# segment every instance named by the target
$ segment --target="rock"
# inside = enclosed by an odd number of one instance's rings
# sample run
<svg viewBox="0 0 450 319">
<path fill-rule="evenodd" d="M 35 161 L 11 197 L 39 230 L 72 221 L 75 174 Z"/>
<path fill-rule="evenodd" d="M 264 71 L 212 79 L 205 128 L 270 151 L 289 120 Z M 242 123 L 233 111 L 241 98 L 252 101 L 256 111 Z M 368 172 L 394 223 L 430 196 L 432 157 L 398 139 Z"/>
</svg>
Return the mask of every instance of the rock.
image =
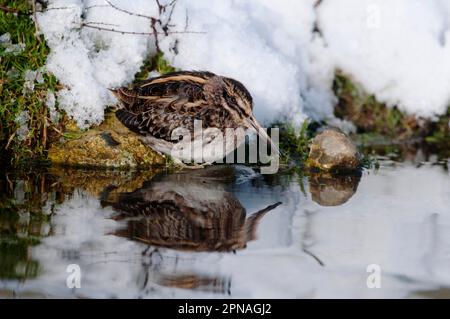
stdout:
<svg viewBox="0 0 450 319">
<path fill-rule="evenodd" d="M 116 170 L 82 169 L 67 167 L 52 166 L 48 170 L 49 175 L 58 182 L 53 182 L 57 188 L 58 193 L 65 194 L 72 194 L 75 189 L 81 189 L 85 191 L 96 198 L 102 199 L 107 195 L 113 197 L 126 192 L 130 192 L 140 187 L 143 187 L 144 183 L 148 182 L 157 174 L 166 169 L 159 167 L 153 167 L 152 169 L 138 170 Z"/>
<path fill-rule="evenodd" d="M 80 167 L 88 167 L 92 166 L 110 168 L 128 168 L 132 167 L 137 168 L 149 167 L 157 165 L 164 165 L 166 161 L 165 157 L 156 152 L 141 142 L 138 136 L 126 128 L 114 115 L 110 113 L 102 124 L 98 126 L 83 132 L 74 127 L 65 132 L 65 136 L 64 140 L 51 146 L 49 150 L 48 157 L 52 163 Z"/>
<path fill-rule="evenodd" d="M 325 173 L 316 174 L 312 173 L 309 177 L 310 193 L 311 191 L 312 200 L 322 206 L 338 206 L 343 204 L 349 200 L 356 192 L 360 179 L 360 174 L 336 175 Z"/>
<path fill-rule="evenodd" d="M 360 163 L 360 156 L 354 143 L 343 133 L 334 129 L 326 129 L 320 133 L 313 139 L 307 163 L 310 167 L 314 167 L 324 171 L 332 171 L 353 170 L 357 169 Z"/>
</svg>

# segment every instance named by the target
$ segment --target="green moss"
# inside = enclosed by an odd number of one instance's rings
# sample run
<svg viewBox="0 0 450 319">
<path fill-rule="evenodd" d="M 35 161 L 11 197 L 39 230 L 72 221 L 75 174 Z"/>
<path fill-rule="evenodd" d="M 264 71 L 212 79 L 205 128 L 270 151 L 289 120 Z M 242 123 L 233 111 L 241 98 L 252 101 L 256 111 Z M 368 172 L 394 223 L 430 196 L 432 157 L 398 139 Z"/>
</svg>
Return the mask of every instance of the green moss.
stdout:
<svg viewBox="0 0 450 319">
<path fill-rule="evenodd" d="M 154 151 L 141 142 L 138 135 L 128 130 L 116 117 L 114 113 L 107 113 L 105 116 L 105 121 L 101 124 L 85 131 L 75 130 L 75 128 L 64 133 L 65 139 L 60 143 L 53 143 L 48 152 L 48 156 L 52 163 L 55 164 L 77 167 L 124 168 L 135 168 L 137 167 L 148 168 L 165 164 L 165 158 Z M 69 124 L 65 129 L 69 129 Z"/>
<path fill-rule="evenodd" d="M 433 122 L 431 120 L 419 119 L 414 116 L 402 112 L 396 107 L 388 107 L 384 104 L 377 101 L 375 96 L 367 94 L 364 90 L 343 73 L 337 72 L 335 76 L 333 87 L 335 94 L 338 98 L 338 103 L 335 108 L 335 116 L 348 120 L 355 124 L 359 134 L 371 134 L 380 135 L 395 141 L 403 141 L 418 138 L 425 139 L 428 141 L 435 141 L 440 143 L 450 138 L 448 123 L 450 108 L 446 115 L 441 116 L 437 121 Z"/>
<path fill-rule="evenodd" d="M 336 73 L 333 87 L 335 94 L 338 98 L 338 103 L 335 107 L 335 116 L 351 121 L 357 128 L 357 134 L 353 137 L 362 148 L 364 152 L 371 151 L 370 155 L 366 152 L 364 156 L 372 156 L 376 154 L 394 156 L 398 153 L 398 159 L 415 149 L 421 148 L 445 158 L 450 153 L 450 105 L 447 112 L 434 121 L 413 116 L 402 112 L 397 107 L 388 107 L 384 104 L 377 101 L 375 97 L 366 93 L 362 88 L 356 84 L 347 76 L 342 73 Z"/>
<path fill-rule="evenodd" d="M 432 134 L 426 137 L 427 142 L 434 145 L 439 148 L 450 150 L 450 106 L 445 115 L 441 117 L 434 124 L 433 122 Z"/>
<path fill-rule="evenodd" d="M 42 238 L 48 235 L 48 229 L 50 229 L 50 215 L 43 212 L 44 203 L 49 199 L 47 189 L 52 186 L 56 186 L 55 179 L 46 174 L 39 172 L 34 172 L 29 174 L 21 173 L 20 176 L 14 173 L 3 172 L 0 175 L 0 279 L 10 279 L 23 280 L 36 277 L 40 271 L 39 263 L 30 254 L 30 249 L 41 242 Z"/>
<path fill-rule="evenodd" d="M 302 125 L 299 130 L 295 129 L 292 123 L 284 122 L 276 122 L 270 126 L 279 128 L 279 146 L 281 155 L 281 159 L 280 159 L 282 163 L 288 163 L 293 161 L 298 162 L 303 162 L 307 159 L 309 151 L 309 147 L 310 141 L 312 137 L 312 132 L 309 125 L 308 121 L 304 121 Z"/>
<path fill-rule="evenodd" d="M 16 14 L 0 10 L 0 35 L 10 33 L 12 45 L 20 45 L 23 49 L 19 49 L 14 52 L 10 52 L 8 44 L 0 44 L 0 136 L 1 162 L 5 164 L 17 164 L 32 159 L 45 159 L 45 151 L 49 142 L 54 135 L 45 103 L 48 90 L 56 91 L 57 82 L 55 78 L 44 71 L 42 83 L 34 82 L 34 90 L 24 93 L 25 73 L 29 70 L 38 70 L 45 65 L 46 57 L 49 51 L 43 38 L 35 36 L 35 26 L 30 17 L 31 6 L 29 1 L 23 1 L 0 0 L 0 6 L 16 11 Z M 19 115 L 22 115 L 23 122 L 18 121 Z"/>
</svg>

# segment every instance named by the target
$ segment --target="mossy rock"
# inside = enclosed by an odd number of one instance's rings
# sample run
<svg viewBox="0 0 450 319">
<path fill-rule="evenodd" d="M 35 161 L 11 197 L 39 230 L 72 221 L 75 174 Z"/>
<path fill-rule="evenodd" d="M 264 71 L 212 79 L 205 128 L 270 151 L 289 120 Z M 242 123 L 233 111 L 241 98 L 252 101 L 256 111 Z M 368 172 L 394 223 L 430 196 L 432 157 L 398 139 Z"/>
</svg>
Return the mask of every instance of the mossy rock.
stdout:
<svg viewBox="0 0 450 319">
<path fill-rule="evenodd" d="M 166 161 L 166 157 L 156 152 L 142 142 L 137 134 L 133 133 L 117 120 L 114 113 L 108 113 L 104 122 L 100 125 L 84 132 L 73 126 L 68 125 L 63 140 L 51 146 L 48 153 L 48 157 L 52 163 L 68 166 L 79 167 L 129 168 L 142 168 L 165 165 Z"/>
<path fill-rule="evenodd" d="M 323 171 L 352 171 L 358 169 L 360 162 L 360 156 L 354 143 L 342 132 L 336 129 L 325 129 L 314 137 L 311 143 L 310 152 L 306 163 L 311 167 Z"/>
</svg>

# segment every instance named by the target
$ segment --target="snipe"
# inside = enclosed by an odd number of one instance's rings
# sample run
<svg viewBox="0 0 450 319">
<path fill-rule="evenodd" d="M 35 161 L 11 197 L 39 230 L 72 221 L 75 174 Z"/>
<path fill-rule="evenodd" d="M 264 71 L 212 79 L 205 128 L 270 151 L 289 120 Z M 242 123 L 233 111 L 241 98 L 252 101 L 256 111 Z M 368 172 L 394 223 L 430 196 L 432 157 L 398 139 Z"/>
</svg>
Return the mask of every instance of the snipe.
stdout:
<svg viewBox="0 0 450 319">
<path fill-rule="evenodd" d="M 149 79 L 131 88 L 124 87 L 111 90 L 123 106 L 115 114 L 121 122 L 130 129 L 141 135 L 143 141 L 158 152 L 169 154 L 178 161 L 200 163 L 211 163 L 221 159 L 234 150 L 245 141 L 245 131 L 249 129 L 257 133 L 260 138 L 271 143 L 272 149 L 278 153 L 277 148 L 252 114 L 253 108 L 253 103 L 251 95 L 242 83 L 233 79 L 221 76 L 208 72 L 196 72 L 180 71 Z"/>
</svg>

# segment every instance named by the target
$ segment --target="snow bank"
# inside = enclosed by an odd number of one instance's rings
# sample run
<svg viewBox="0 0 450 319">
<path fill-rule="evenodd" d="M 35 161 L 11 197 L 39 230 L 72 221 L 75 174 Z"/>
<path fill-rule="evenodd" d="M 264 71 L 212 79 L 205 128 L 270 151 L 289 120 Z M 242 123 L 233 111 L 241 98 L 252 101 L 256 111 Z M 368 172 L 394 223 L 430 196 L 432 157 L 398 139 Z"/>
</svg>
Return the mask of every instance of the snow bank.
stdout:
<svg viewBox="0 0 450 319">
<path fill-rule="evenodd" d="M 265 123 L 284 116 L 299 124 L 305 118 L 333 120 L 333 107 L 335 100 L 332 90 L 333 75 L 336 69 L 342 70 L 381 101 L 391 105 L 398 105 L 402 110 L 422 116 L 431 117 L 444 112 L 450 100 L 450 59 L 448 39 L 450 4 L 443 0 L 422 1 L 418 0 L 349 0 L 339 1 L 323 0 L 316 6 L 317 0 L 292 1 L 252 0 L 243 2 L 228 0 L 178 0 L 171 20 L 172 30 L 188 32 L 171 34 L 160 40 L 160 46 L 169 62 L 178 68 L 188 70 L 207 70 L 238 79 L 248 87 L 254 97 L 256 118 Z M 122 34 L 81 27 L 83 22 L 96 22 L 98 26 L 134 32 L 151 32 L 149 20 L 122 12 L 109 6 L 106 0 L 51 0 L 49 7 L 67 7 L 68 9 L 49 10 L 39 15 L 38 21 L 51 49 L 46 68 L 55 74 L 65 87 L 57 96 L 60 107 L 77 120 L 78 125 L 84 127 L 102 120 L 104 107 L 115 102 L 107 88 L 130 83 L 147 55 L 155 52 L 153 40 L 149 36 Z M 114 5 L 132 12 L 159 17 L 155 0 L 110 0 Z M 164 11 L 165 19 L 169 13 Z"/>
<path fill-rule="evenodd" d="M 255 114 L 260 121 L 271 120 L 280 115 L 280 111 L 295 116 L 294 120 L 304 118 L 306 102 L 316 102 L 318 112 L 323 116 L 331 113 L 331 94 L 325 85 L 315 85 L 314 81 L 319 82 L 318 78 L 308 76 L 307 71 L 314 69 L 314 56 L 310 55 L 309 49 L 315 16 L 313 8 L 314 0 L 299 1 L 295 2 L 287 0 L 279 1 L 263 0 L 254 0 L 242 2 L 234 1 L 180 1 L 174 16 L 174 21 L 184 21 L 187 12 L 189 19 L 189 29 L 203 31 L 205 34 L 185 34 L 177 37 L 178 43 L 176 52 L 170 49 L 174 40 L 168 37 L 163 45 L 167 57 L 174 66 L 183 69 L 207 69 L 213 72 L 236 78 L 246 85 L 254 97 L 255 103 Z M 312 115 L 316 112 L 307 112 Z"/>
<path fill-rule="evenodd" d="M 151 37 L 139 35 L 123 35 L 119 33 L 98 30 L 81 26 L 83 22 L 95 22 L 97 26 L 133 32 L 150 32 L 150 25 L 147 19 L 139 18 L 117 10 L 111 7 L 103 0 L 50 0 L 48 6 L 49 10 L 38 16 L 39 25 L 51 50 L 46 66 L 48 71 L 52 72 L 65 87 L 57 93 L 59 106 L 75 119 L 80 128 L 103 121 L 103 110 L 108 105 L 114 104 L 115 101 L 107 88 L 125 84 L 133 79 L 134 75 L 139 69 L 147 55 L 154 51 Z M 148 15 L 156 15 L 158 11 L 156 5 L 146 0 L 135 0 L 126 4 L 126 9 Z"/>
<path fill-rule="evenodd" d="M 335 67 L 349 74 L 369 92 L 374 93 L 377 99 L 392 106 L 397 105 L 406 112 L 428 117 L 446 112 L 450 99 L 450 2 L 445 0 L 424 1 L 420 0 L 353 0 L 333 1 L 325 0 L 318 8 L 318 22 L 328 49 L 329 58 L 334 61 Z"/>
</svg>

